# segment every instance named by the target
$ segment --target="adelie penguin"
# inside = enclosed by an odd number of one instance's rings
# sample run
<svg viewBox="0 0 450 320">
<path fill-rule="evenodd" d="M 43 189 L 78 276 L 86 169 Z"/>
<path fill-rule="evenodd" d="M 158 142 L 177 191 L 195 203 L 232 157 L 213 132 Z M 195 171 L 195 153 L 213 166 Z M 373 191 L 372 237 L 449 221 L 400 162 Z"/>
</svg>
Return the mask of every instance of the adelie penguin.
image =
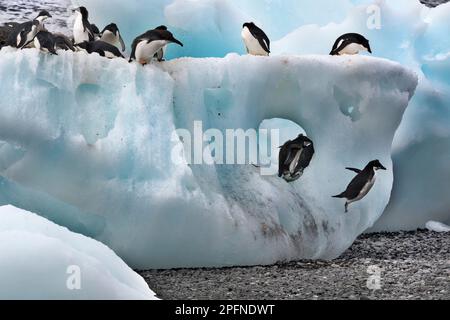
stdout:
<svg viewBox="0 0 450 320">
<path fill-rule="evenodd" d="M 353 55 L 358 54 L 362 51 L 366 51 L 372 53 L 371 47 L 368 39 L 361 35 L 357 33 L 349 33 L 343 35 L 336 40 L 330 53 L 330 55 Z"/>
<path fill-rule="evenodd" d="M 300 134 L 295 140 L 286 142 L 280 149 L 279 156 L 279 177 L 281 177 L 288 182 L 292 182 L 297 180 L 303 175 L 304 171 L 310 164 L 315 152 L 314 148 L 313 141 L 304 135 Z"/>
<path fill-rule="evenodd" d="M 119 58 L 124 58 L 124 57 L 118 48 L 110 44 L 100 40 L 95 41 L 85 42 L 75 45 L 89 54 L 96 53 L 103 57 L 110 58 L 108 59 Z"/>
<path fill-rule="evenodd" d="M 251 55 L 262 56 L 270 56 L 270 41 L 268 37 L 263 30 L 258 27 L 252 22 L 248 23 L 244 23 L 241 35 L 243 40 L 246 47 L 247 53 Z"/>
<path fill-rule="evenodd" d="M 88 41 L 95 41 L 95 31 L 89 21 L 89 14 L 88 10 L 84 7 L 80 7 L 73 10 L 76 14 L 75 22 L 73 29 L 73 35 L 75 45 Z"/>
<path fill-rule="evenodd" d="M 386 170 L 386 168 L 381 164 L 379 160 L 374 160 L 369 163 L 363 170 L 352 168 L 345 168 L 348 170 L 356 172 L 357 176 L 351 181 L 346 190 L 342 193 L 332 197 L 337 198 L 343 198 L 347 199 L 345 206 L 345 212 L 348 213 L 348 206 L 352 203 L 362 200 L 370 191 L 374 185 L 376 180 L 376 172 L 379 170 Z"/>
<path fill-rule="evenodd" d="M 164 61 L 165 52 L 167 47 L 168 46 L 165 46 L 159 50 L 154 56 L 154 58 L 158 60 L 160 62 Z M 154 29 L 157 30 L 168 30 L 166 26 L 163 25 L 156 28 Z"/>
<path fill-rule="evenodd" d="M 10 34 L 9 40 L 8 41 L 8 45 L 18 48 L 22 48 L 26 46 L 31 43 L 38 32 L 45 29 L 44 23 L 47 19 L 52 17 L 48 11 L 42 10 L 34 20 L 19 24 L 13 24 L 12 26 L 13 30 Z"/>
<path fill-rule="evenodd" d="M 55 47 L 56 47 L 56 43 L 54 35 L 47 31 L 41 31 L 37 33 L 37 34 L 34 38 L 34 44 L 35 48 L 43 52 L 52 54 L 57 55 Z"/>
<path fill-rule="evenodd" d="M 151 61 L 158 52 L 170 43 L 174 43 L 183 46 L 181 42 L 175 38 L 171 32 L 167 30 L 156 29 L 148 31 L 135 39 L 132 44 L 132 50 L 129 62 L 136 61 L 143 65 L 150 63 Z"/>
<path fill-rule="evenodd" d="M 111 23 L 102 30 L 100 40 L 108 43 L 112 45 L 120 47 L 122 51 L 125 51 L 126 47 L 117 25 L 115 23 Z"/>
</svg>

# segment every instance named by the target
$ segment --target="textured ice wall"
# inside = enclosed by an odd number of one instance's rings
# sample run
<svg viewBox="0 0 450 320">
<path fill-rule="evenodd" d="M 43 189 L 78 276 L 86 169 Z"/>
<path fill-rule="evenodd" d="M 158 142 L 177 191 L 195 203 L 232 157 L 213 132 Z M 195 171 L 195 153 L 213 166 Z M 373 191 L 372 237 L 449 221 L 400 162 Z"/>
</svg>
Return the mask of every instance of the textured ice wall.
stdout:
<svg viewBox="0 0 450 320">
<path fill-rule="evenodd" d="M 48 300 L 55 299 L 70 300 L 81 299 L 85 300 L 102 299 L 155 299 L 155 295 L 148 287 L 144 280 L 130 268 L 106 246 L 96 241 L 71 232 L 65 228 L 58 226 L 43 218 L 32 213 L 10 206 L 1 206 L 0 214 L 0 299 L 31 299 Z"/>
<path fill-rule="evenodd" d="M 222 57 L 230 52 L 243 53 L 244 49 L 240 36 L 240 30 L 243 21 L 253 20 L 266 31 L 273 42 L 272 51 L 273 55 L 286 54 L 328 54 L 336 38 L 345 32 L 360 32 L 371 40 L 374 55 L 396 61 L 416 71 L 420 78 L 420 85 L 394 141 L 393 152 L 396 179 L 391 203 L 374 230 L 388 230 L 411 229 L 424 226 L 430 219 L 439 221 L 450 220 L 450 168 L 449 164 L 450 152 L 450 39 L 447 34 L 450 29 L 450 3 L 431 9 L 413 0 L 323 0 L 319 1 L 301 0 L 154 0 L 150 1 L 138 0 L 131 1 L 111 0 L 106 7 L 104 0 L 82 0 L 78 2 L 91 8 L 93 20 L 105 24 L 113 20 L 119 23 L 129 42 L 139 33 L 162 23 L 167 24 L 187 46 L 183 48 L 169 48 L 169 58 L 184 56 L 203 57 Z M 379 7 L 381 28 L 368 29 L 368 21 L 373 22 Z"/>
<path fill-rule="evenodd" d="M 0 53 L 0 113 L 0 157 L 2 181 L 0 201 L 36 211 L 59 223 L 103 241 L 135 268 L 266 264 L 285 259 L 306 258 L 333 258 L 343 252 L 357 236 L 378 219 L 389 200 L 393 177 L 390 153 L 393 137 L 417 83 L 416 76 L 399 65 L 388 61 L 359 56 L 349 57 L 312 56 L 264 58 L 230 55 L 223 59 L 181 59 L 143 68 L 120 59 L 111 61 L 93 55 L 62 53 L 57 57 L 43 55 L 34 50 L 16 51 L 4 48 Z M 181 153 L 177 164 L 172 161 L 172 149 L 182 144 L 171 136 L 176 128 L 192 129 L 194 120 L 202 120 L 204 128 L 257 129 L 265 119 L 282 118 L 298 123 L 315 142 L 316 157 L 302 180 L 295 184 L 288 184 L 278 177 L 262 176 L 254 166 L 187 166 Z M 361 167 L 377 157 L 389 170 L 381 176 L 373 190 L 365 200 L 353 206 L 350 214 L 344 215 L 343 202 L 330 197 L 344 189 L 353 176 L 345 166 Z M 61 215 L 57 214 L 59 208 L 69 208 Z"/>
</svg>

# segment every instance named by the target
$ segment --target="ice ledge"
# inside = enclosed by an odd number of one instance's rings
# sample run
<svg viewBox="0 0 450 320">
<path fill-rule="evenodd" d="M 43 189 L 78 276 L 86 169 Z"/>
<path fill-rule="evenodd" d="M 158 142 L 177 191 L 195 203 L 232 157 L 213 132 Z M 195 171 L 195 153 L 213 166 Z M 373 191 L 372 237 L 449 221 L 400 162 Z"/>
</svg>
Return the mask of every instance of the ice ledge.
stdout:
<svg viewBox="0 0 450 320">
<path fill-rule="evenodd" d="M 14 51 L 4 48 L 0 53 L 0 113 L 0 173 L 23 191 L 24 205 L 16 197 L 8 203 L 41 213 L 43 208 L 56 205 L 49 217 L 65 203 L 70 209 L 57 222 L 70 227 L 79 226 L 96 228 L 88 232 L 112 248 L 134 268 L 152 268 L 269 264 L 276 261 L 303 258 L 333 258 L 342 253 L 356 238 L 379 218 L 389 200 L 393 181 L 391 147 L 394 135 L 417 85 L 417 76 L 397 63 L 372 57 L 286 56 L 263 58 L 231 54 L 223 59 L 201 59 L 183 58 L 145 67 L 119 60 L 112 61 L 79 53 L 61 53 L 58 57 L 44 56 L 33 50 Z M 257 129 L 262 120 L 272 118 L 284 118 L 298 123 L 315 142 L 316 156 L 301 181 L 290 185 L 276 177 L 263 177 L 253 166 L 190 166 L 172 161 L 172 150 L 181 143 L 172 140 L 174 129 L 183 128 L 193 131 L 194 121 L 202 121 L 204 129 Z M 377 157 L 389 170 L 380 177 L 368 197 L 354 206 L 348 215 L 343 214 L 343 203 L 330 197 L 344 189 L 353 175 L 343 169 L 348 166 L 362 167 Z M 46 203 L 35 210 L 26 195 L 33 197 L 44 194 Z M 87 219 L 86 212 L 95 215 L 95 219 Z"/>
</svg>

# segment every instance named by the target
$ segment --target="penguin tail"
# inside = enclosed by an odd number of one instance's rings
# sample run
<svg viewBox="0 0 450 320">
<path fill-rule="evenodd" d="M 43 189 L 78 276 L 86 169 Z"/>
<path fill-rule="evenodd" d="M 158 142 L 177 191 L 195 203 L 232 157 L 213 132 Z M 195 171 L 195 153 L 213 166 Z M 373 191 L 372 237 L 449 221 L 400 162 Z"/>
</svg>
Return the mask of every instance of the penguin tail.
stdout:
<svg viewBox="0 0 450 320">
<path fill-rule="evenodd" d="M 331 197 L 336 198 L 345 198 L 345 193 L 341 193 L 341 194 L 333 196 Z"/>
</svg>

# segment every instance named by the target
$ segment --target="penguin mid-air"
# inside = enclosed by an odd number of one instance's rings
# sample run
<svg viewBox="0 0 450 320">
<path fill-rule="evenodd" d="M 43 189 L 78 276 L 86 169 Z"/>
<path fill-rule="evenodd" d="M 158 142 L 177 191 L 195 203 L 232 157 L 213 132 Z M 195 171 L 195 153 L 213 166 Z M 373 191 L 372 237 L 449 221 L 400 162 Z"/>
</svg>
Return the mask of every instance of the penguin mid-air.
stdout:
<svg viewBox="0 0 450 320">
<path fill-rule="evenodd" d="M 381 164 L 379 160 L 374 160 L 367 165 L 364 170 L 361 170 L 353 168 L 345 168 L 348 170 L 356 172 L 357 176 L 351 181 L 346 190 L 342 193 L 332 197 L 337 198 L 343 198 L 347 199 L 345 206 L 345 212 L 348 213 L 348 206 L 352 203 L 356 202 L 364 198 L 370 191 L 374 185 L 376 180 L 376 172 L 379 170 L 386 170 L 386 168 Z"/>
<path fill-rule="evenodd" d="M 330 55 L 353 55 L 357 54 L 362 51 L 367 51 L 372 54 L 372 51 L 369 42 L 365 37 L 359 34 L 355 33 L 349 33 L 343 35 L 336 40 L 330 53 Z"/>
<path fill-rule="evenodd" d="M 124 58 L 124 57 L 118 48 L 106 42 L 100 40 L 96 40 L 96 41 L 85 42 L 75 45 L 78 47 L 87 52 L 88 54 L 97 53 L 101 56 L 104 57 L 111 59 L 116 58 Z"/>
<path fill-rule="evenodd" d="M 115 46 L 120 46 L 121 50 L 125 51 L 126 47 L 117 25 L 115 23 L 111 23 L 102 30 L 101 34 L 100 32 L 101 36 L 100 40 L 108 43 Z"/>
<path fill-rule="evenodd" d="M 263 30 L 258 27 L 252 22 L 248 23 L 244 23 L 241 35 L 246 47 L 247 53 L 252 55 L 261 56 L 269 56 L 270 52 L 270 41 L 268 37 Z"/>
<path fill-rule="evenodd" d="M 173 34 L 167 30 L 156 29 L 148 31 L 135 39 L 132 44 L 132 50 L 129 62 L 135 61 L 134 60 L 143 65 L 150 63 L 151 61 L 158 52 L 166 46 L 171 43 L 175 43 L 183 47 L 183 44 L 173 36 Z"/>
<path fill-rule="evenodd" d="M 286 142 L 280 149 L 279 156 L 279 177 L 281 177 L 288 182 L 292 182 L 298 180 L 302 176 L 304 171 L 309 165 L 313 157 L 315 152 L 313 142 L 312 140 L 302 134 L 300 134 L 295 140 Z"/>
<path fill-rule="evenodd" d="M 73 31 L 73 36 L 75 45 L 85 42 L 94 41 L 95 39 L 95 32 L 92 26 L 89 22 L 89 15 L 88 10 L 84 7 L 80 7 L 73 10 L 75 11 L 76 15 Z"/>
</svg>

